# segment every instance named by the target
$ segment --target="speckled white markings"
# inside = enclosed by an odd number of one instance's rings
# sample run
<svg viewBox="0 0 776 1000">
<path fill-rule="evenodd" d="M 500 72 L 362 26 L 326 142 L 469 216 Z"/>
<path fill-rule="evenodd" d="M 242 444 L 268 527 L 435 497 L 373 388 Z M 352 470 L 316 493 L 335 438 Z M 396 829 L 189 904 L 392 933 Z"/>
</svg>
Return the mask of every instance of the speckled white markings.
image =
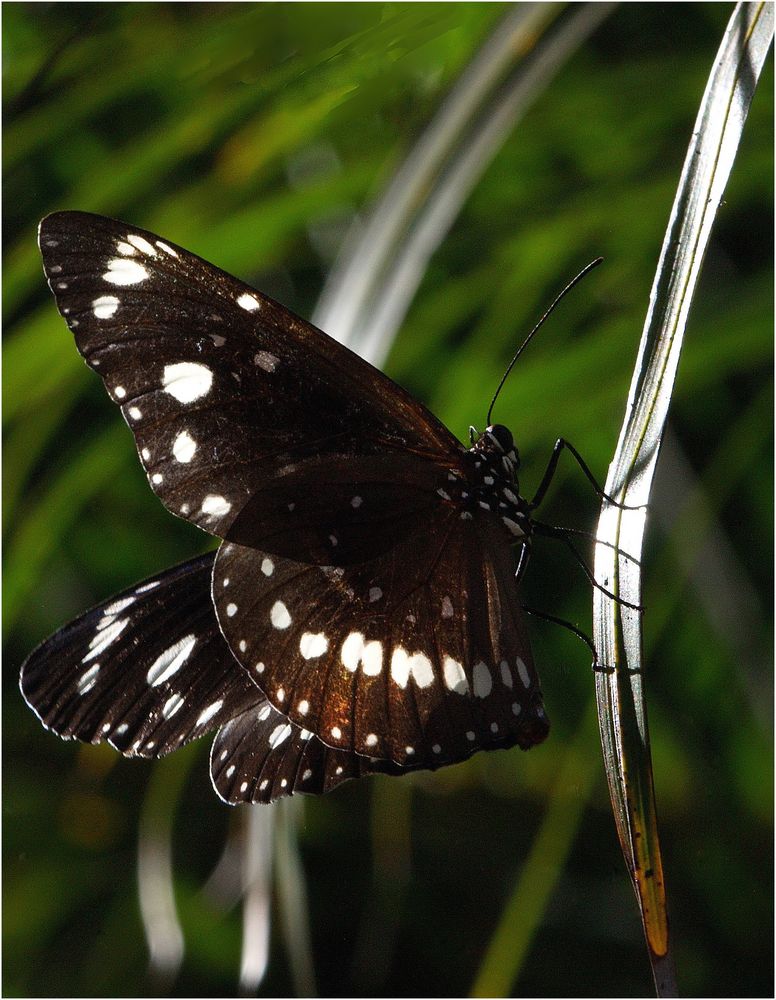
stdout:
<svg viewBox="0 0 776 1000">
<path fill-rule="evenodd" d="M 291 625 L 292 619 L 285 604 L 280 601 L 276 601 L 272 607 L 270 614 L 270 619 L 273 626 L 277 629 L 282 630 L 287 628 Z"/>
<path fill-rule="evenodd" d="M 142 412 L 137 407 L 131 406 L 133 407 L 129 407 L 128 412 L 129 417 L 134 420 L 139 420 L 142 416 Z"/>
<path fill-rule="evenodd" d="M 483 661 L 476 663 L 473 669 L 473 690 L 476 697 L 483 698 L 487 697 L 490 693 L 492 689 L 492 677 L 489 668 Z"/>
<path fill-rule="evenodd" d="M 274 372 L 279 362 L 279 358 L 269 352 L 263 350 L 256 353 L 254 357 L 254 364 L 269 373 Z"/>
<path fill-rule="evenodd" d="M 123 257 L 113 258 L 108 263 L 108 270 L 102 276 L 104 280 L 111 284 L 119 286 L 128 286 L 140 283 L 149 277 L 149 273 L 143 265 L 134 260 Z"/>
<path fill-rule="evenodd" d="M 355 672 L 361 664 L 365 676 L 376 676 L 382 671 L 383 653 L 382 643 L 378 640 L 366 642 L 363 633 L 353 632 L 343 642 L 340 655 L 343 666 L 351 672 Z"/>
<path fill-rule="evenodd" d="M 302 776 L 302 780 L 305 781 L 309 780 L 312 776 L 312 770 L 308 768 L 304 771 Z"/>
<path fill-rule="evenodd" d="M 117 615 L 124 610 L 133 604 L 136 600 L 135 596 L 128 596 L 130 597 L 122 598 L 105 607 L 102 613 L 104 618 Z"/>
<path fill-rule="evenodd" d="M 262 562 L 261 567 L 262 573 L 266 576 L 271 576 L 274 571 L 274 563 L 269 557 L 265 557 Z"/>
<path fill-rule="evenodd" d="M 123 241 L 119 241 L 116 246 L 117 252 L 123 256 L 135 256 L 136 250 L 133 246 L 128 243 Z"/>
<path fill-rule="evenodd" d="M 308 700 L 304 699 L 299 702 L 298 706 L 298 710 L 302 715 L 306 715 L 309 711 L 310 706 Z"/>
<path fill-rule="evenodd" d="M 114 394 L 117 399 L 122 399 L 126 397 L 126 390 L 123 386 L 119 385 L 114 388 Z"/>
<path fill-rule="evenodd" d="M 446 656 L 443 662 L 443 672 L 445 684 L 449 690 L 458 694 L 463 695 L 467 694 L 469 690 L 469 685 L 465 673 L 461 664 L 450 656 Z"/>
<path fill-rule="evenodd" d="M 93 688 L 96 682 L 100 667 L 100 663 L 95 663 L 81 675 L 77 683 L 77 690 L 79 694 L 83 695 Z"/>
<path fill-rule="evenodd" d="M 377 735 L 373 733 L 369 733 L 365 740 L 365 745 L 368 747 L 372 747 L 376 745 L 378 741 Z"/>
<path fill-rule="evenodd" d="M 161 582 L 157 580 L 153 580 L 141 586 L 136 589 L 136 594 L 144 593 L 156 588 L 159 584 Z"/>
<path fill-rule="evenodd" d="M 180 693 L 175 693 L 166 701 L 162 709 L 162 714 L 165 719 L 168 719 L 175 715 L 185 703 L 184 697 Z"/>
<path fill-rule="evenodd" d="M 144 461 L 147 462 L 150 460 L 151 456 L 150 450 L 145 446 L 141 451 L 141 456 Z"/>
<path fill-rule="evenodd" d="M 180 463 L 189 463 L 192 459 L 197 449 L 197 443 L 186 429 L 176 436 L 172 449 L 175 459 Z"/>
<path fill-rule="evenodd" d="M 453 608 L 452 602 L 449 596 L 444 596 L 442 602 L 442 617 L 447 619 L 452 618 L 454 613 Z"/>
<path fill-rule="evenodd" d="M 311 659 L 321 657 L 328 649 L 329 645 L 328 640 L 324 633 L 313 634 L 313 633 L 306 632 L 301 635 L 299 646 L 301 655 L 306 659 Z"/>
<path fill-rule="evenodd" d="M 231 502 L 227 500 L 222 495 L 206 495 L 201 504 L 201 512 L 207 516 L 216 517 L 221 517 L 226 515 L 231 509 Z"/>
<path fill-rule="evenodd" d="M 270 716 L 271 712 L 271 708 L 269 704 L 265 704 L 261 709 L 258 714 L 258 720 L 264 722 Z"/>
<path fill-rule="evenodd" d="M 236 765 L 230 765 L 226 770 L 226 775 L 227 779 L 231 778 L 234 773 L 236 769 Z"/>
<path fill-rule="evenodd" d="M 247 644 L 246 640 L 242 639 L 244 640 L 240 640 L 238 646 L 241 652 L 245 652 L 247 649 Z"/>
<path fill-rule="evenodd" d="M 151 475 L 151 480 L 154 485 L 160 485 L 163 481 L 164 476 L 160 473 L 155 473 Z"/>
<path fill-rule="evenodd" d="M 341 730 L 338 726 L 334 726 L 331 730 L 331 736 L 335 739 L 342 739 L 342 734 Z"/>
<path fill-rule="evenodd" d="M 152 686 L 158 686 L 166 681 L 176 673 L 190 656 L 197 640 L 195 635 L 191 634 L 184 637 L 165 650 L 158 656 L 149 669 L 146 676 L 147 683 Z"/>
<path fill-rule="evenodd" d="M 240 786 L 240 792 L 243 793 L 247 790 L 248 786 L 248 782 L 247 781 L 243 781 Z M 268 782 L 267 782 L 266 781 L 261 784 L 265 787 Z"/>
<path fill-rule="evenodd" d="M 115 313 L 119 305 L 119 300 L 116 296 L 106 295 L 93 300 L 92 305 L 94 316 L 99 319 L 107 319 L 112 317 Z"/>
<path fill-rule="evenodd" d="M 351 506 L 355 509 L 359 508 L 363 502 L 362 497 L 358 496 L 354 496 L 351 500 Z"/>
<path fill-rule="evenodd" d="M 226 612 L 228 617 L 233 617 L 237 612 L 238 608 L 235 603 L 229 603 L 226 608 Z"/>
<path fill-rule="evenodd" d="M 246 311 L 250 312 L 259 310 L 261 307 L 260 303 L 255 296 L 248 293 L 243 293 L 236 300 L 238 305 Z"/>
<path fill-rule="evenodd" d="M 435 492 L 442 498 L 449 501 L 451 499 L 449 495 L 444 489 L 440 488 Z"/>
<path fill-rule="evenodd" d="M 287 779 L 283 778 L 280 783 L 281 788 L 286 788 L 288 783 Z"/>
<path fill-rule="evenodd" d="M 530 686 L 530 677 L 525 663 L 520 657 L 516 657 L 516 665 L 521 681 L 527 690 Z"/>
<path fill-rule="evenodd" d="M 256 663 L 254 670 L 255 669 L 257 673 L 262 674 L 265 670 L 265 664 L 260 661 Z"/>
<path fill-rule="evenodd" d="M 502 660 L 500 664 L 500 669 L 502 681 L 509 689 L 513 688 L 513 679 L 507 660 Z"/>
<path fill-rule="evenodd" d="M 207 395 L 211 390 L 213 379 L 213 373 L 207 366 L 197 362 L 184 361 L 171 364 L 165 366 L 163 376 L 163 389 L 183 404 L 189 404 Z"/>
<path fill-rule="evenodd" d="M 200 726 L 205 724 L 215 716 L 223 704 L 223 699 L 219 699 L 204 709 L 198 718 L 195 726 Z"/>
<path fill-rule="evenodd" d="M 114 735 L 122 735 L 127 732 L 129 727 L 127 723 L 122 723 L 116 728 Z"/>
<path fill-rule="evenodd" d="M 378 587 L 371 587 L 369 591 L 369 600 L 371 604 L 381 599 L 383 595 L 383 591 Z"/>
<path fill-rule="evenodd" d="M 215 347 L 219 347 L 223 346 L 226 342 L 226 338 L 221 335 L 212 333 L 208 335 L 212 341 Z"/>
<path fill-rule="evenodd" d="M 268 743 L 271 749 L 275 749 L 291 735 L 292 729 L 291 725 L 287 723 L 282 723 L 275 727 L 275 728 L 270 735 Z"/>
</svg>

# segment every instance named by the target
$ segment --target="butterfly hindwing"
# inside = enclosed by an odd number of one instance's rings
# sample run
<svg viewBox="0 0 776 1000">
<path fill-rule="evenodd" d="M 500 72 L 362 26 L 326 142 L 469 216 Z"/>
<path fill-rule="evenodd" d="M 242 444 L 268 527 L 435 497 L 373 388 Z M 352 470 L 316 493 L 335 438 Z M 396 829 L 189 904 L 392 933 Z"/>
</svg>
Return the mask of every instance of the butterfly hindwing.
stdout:
<svg viewBox="0 0 776 1000">
<path fill-rule="evenodd" d="M 265 700 L 223 724 L 215 739 L 211 751 L 211 778 L 216 791 L 223 800 L 232 804 L 243 802 L 270 802 L 280 797 L 295 793 L 320 794 L 330 791 L 345 781 L 375 773 L 401 775 L 409 770 L 390 763 L 327 747 L 309 731 L 291 723 Z"/>
<path fill-rule="evenodd" d="M 221 547 L 213 571 L 213 596 L 221 627 L 232 651 L 275 707 L 332 747 L 409 765 L 436 767 L 464 759 L 479 749 L 533 745 L 546 737 L 548 726 L 513 579 L 513 557 L 497 526 L 479 516 L 463 521 L 452 506 L 440 509 L 424 526 L 424 541 L 413 536 L 369 563 L 345 567 L 311 566 L 229 543 Z"/>
<path fill-rule="evenodd" d="M 430 412 L 396 384 L 353 353 L 267 297 L 186 250 L 145 231 L 103 217 L 77 212 L 59 212 L 42 220 L 39 238 L 46 274 L 60 310 L 74 334 L 79 351 L 101 377 L 132 431 L 151 486 L 170 511 L 215 535 L 310 562 L 343 564 L 391 547 L 406 528 L 408 516 L 438 503 L 439 466 L 457 462 L 463 448 Z"/>
</svg>

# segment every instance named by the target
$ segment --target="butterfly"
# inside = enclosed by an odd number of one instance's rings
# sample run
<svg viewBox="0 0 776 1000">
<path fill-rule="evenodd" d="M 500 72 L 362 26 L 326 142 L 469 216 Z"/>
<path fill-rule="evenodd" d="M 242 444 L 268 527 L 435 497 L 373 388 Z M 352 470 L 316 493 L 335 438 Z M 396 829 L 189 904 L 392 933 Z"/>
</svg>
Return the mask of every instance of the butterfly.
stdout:
<svg viewBox="0 0 776 1000">
<path fill-rule="evenodd" d="M 100 376 L 131 430 L 150 486 L 169 511 L 222 540 L 219 548 L 130 588 L 63 627 L 31 653 L 21 668 L 20 691 L 44 726 L 63 738 L 109 744 L 127 756 L 157 758 L 216 728 L 209 766 L 215 791 L 226 803 L 267 802 L 296 792 L 325 793 L 347 779 L 378 772 L 393 775 L 456 764 L 480 750 L 535 746 L 549 731 L 515 576 L 531 545 L 533 507 L 518 492 L 519 457 L 510 431 L 493 423 L 466 448 L 426 407 L 366 361 L 263 294 L 179 246 L 123 222 L 71 210 L 49 215 L 40 225 L 39 244 L 50 289 L 85 361 Z"/>
</svg>

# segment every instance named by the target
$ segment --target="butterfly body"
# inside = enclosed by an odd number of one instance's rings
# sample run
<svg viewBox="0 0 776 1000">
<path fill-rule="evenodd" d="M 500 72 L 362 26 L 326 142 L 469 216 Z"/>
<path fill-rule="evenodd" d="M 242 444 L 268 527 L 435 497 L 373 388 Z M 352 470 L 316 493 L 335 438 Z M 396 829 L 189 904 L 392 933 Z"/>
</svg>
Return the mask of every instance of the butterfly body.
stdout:
<svg viewBox="0 0 776 1000">
<path fill-rule="evenodd" d="M 531 506 L 518 494 L 518 454 L 508 429 L 493 424 L 466 449 L 425 407 L 365 361 L 271 300 L 180 247 L 123 223 L 78 212 L 62 212 L 43 220 L 39 239 L 49 285 L 87 363 L 100 375 L 131 430 L 150 485 L 170 511 L 224 540 L 217 552 L 141 584 L 88 613 L 37 648 L 22 666 L 21 691 L 46 726 L 67 738 L 110 742 L 127 755 L 158 756 L 220 725 L 211 758 L 211 774 L 218 793 L 229 802 L 264 801 L 296 791 L 325 791 L 349 777 L 438 767 L 465 759 L 477 750 L 535 746 L 549 732 L 515 579 L 515 555 L 531 541 Z"/>
</svg>

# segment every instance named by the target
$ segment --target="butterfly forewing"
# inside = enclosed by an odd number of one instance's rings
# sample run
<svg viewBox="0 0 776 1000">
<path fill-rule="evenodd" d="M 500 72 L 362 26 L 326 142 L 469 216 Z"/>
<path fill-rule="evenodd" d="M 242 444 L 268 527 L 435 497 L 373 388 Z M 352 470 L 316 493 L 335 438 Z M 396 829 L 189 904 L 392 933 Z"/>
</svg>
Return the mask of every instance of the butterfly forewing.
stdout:
<svg viewBox="0 0 776 1000">
<path fill-rule="evenodd" d="M 168 509 L 215 535 L 308 561 L 342 563 L 390 547 L 404 530 L 407 514 L 428 507 L 437 498 L 441 465 L 456 463 L 463 448 L 429 411 L 362 359 L 262 294 L 187 251 L 148 232 L 101 217 L 75 212 L 52 214 L 41 223 L 39 238 L 47 278 L 81 353 L 102 378 L 134 434 L 149 483 Z M 341 480 L 349 462 L 378 459 L 350 480 L 350 492 Z M 305 511 L 314 487 L 315 509 Z M 348 526 L 353 525 L 357 541 L 349 540 Z"/>
<path fill-rule="evenodd" d="M 345 567 L 311 566 L 229 543 L 220 548 L 213 572 L 213 594 L 220 624 L 233 652 L 276 708 L 331 746 L 408 765 L 434 767 L 464 759 L 477 750 L 520 745 L 527 748 L 545 738 L 548 728 L 522 616 L 515 606 L 512 555 L 497 526 L 478 516 L 464 521 L 452 505 L 440 509 L 424 523 L 423 537 L 411 537 L 369 563 Z"/>
</svg>

